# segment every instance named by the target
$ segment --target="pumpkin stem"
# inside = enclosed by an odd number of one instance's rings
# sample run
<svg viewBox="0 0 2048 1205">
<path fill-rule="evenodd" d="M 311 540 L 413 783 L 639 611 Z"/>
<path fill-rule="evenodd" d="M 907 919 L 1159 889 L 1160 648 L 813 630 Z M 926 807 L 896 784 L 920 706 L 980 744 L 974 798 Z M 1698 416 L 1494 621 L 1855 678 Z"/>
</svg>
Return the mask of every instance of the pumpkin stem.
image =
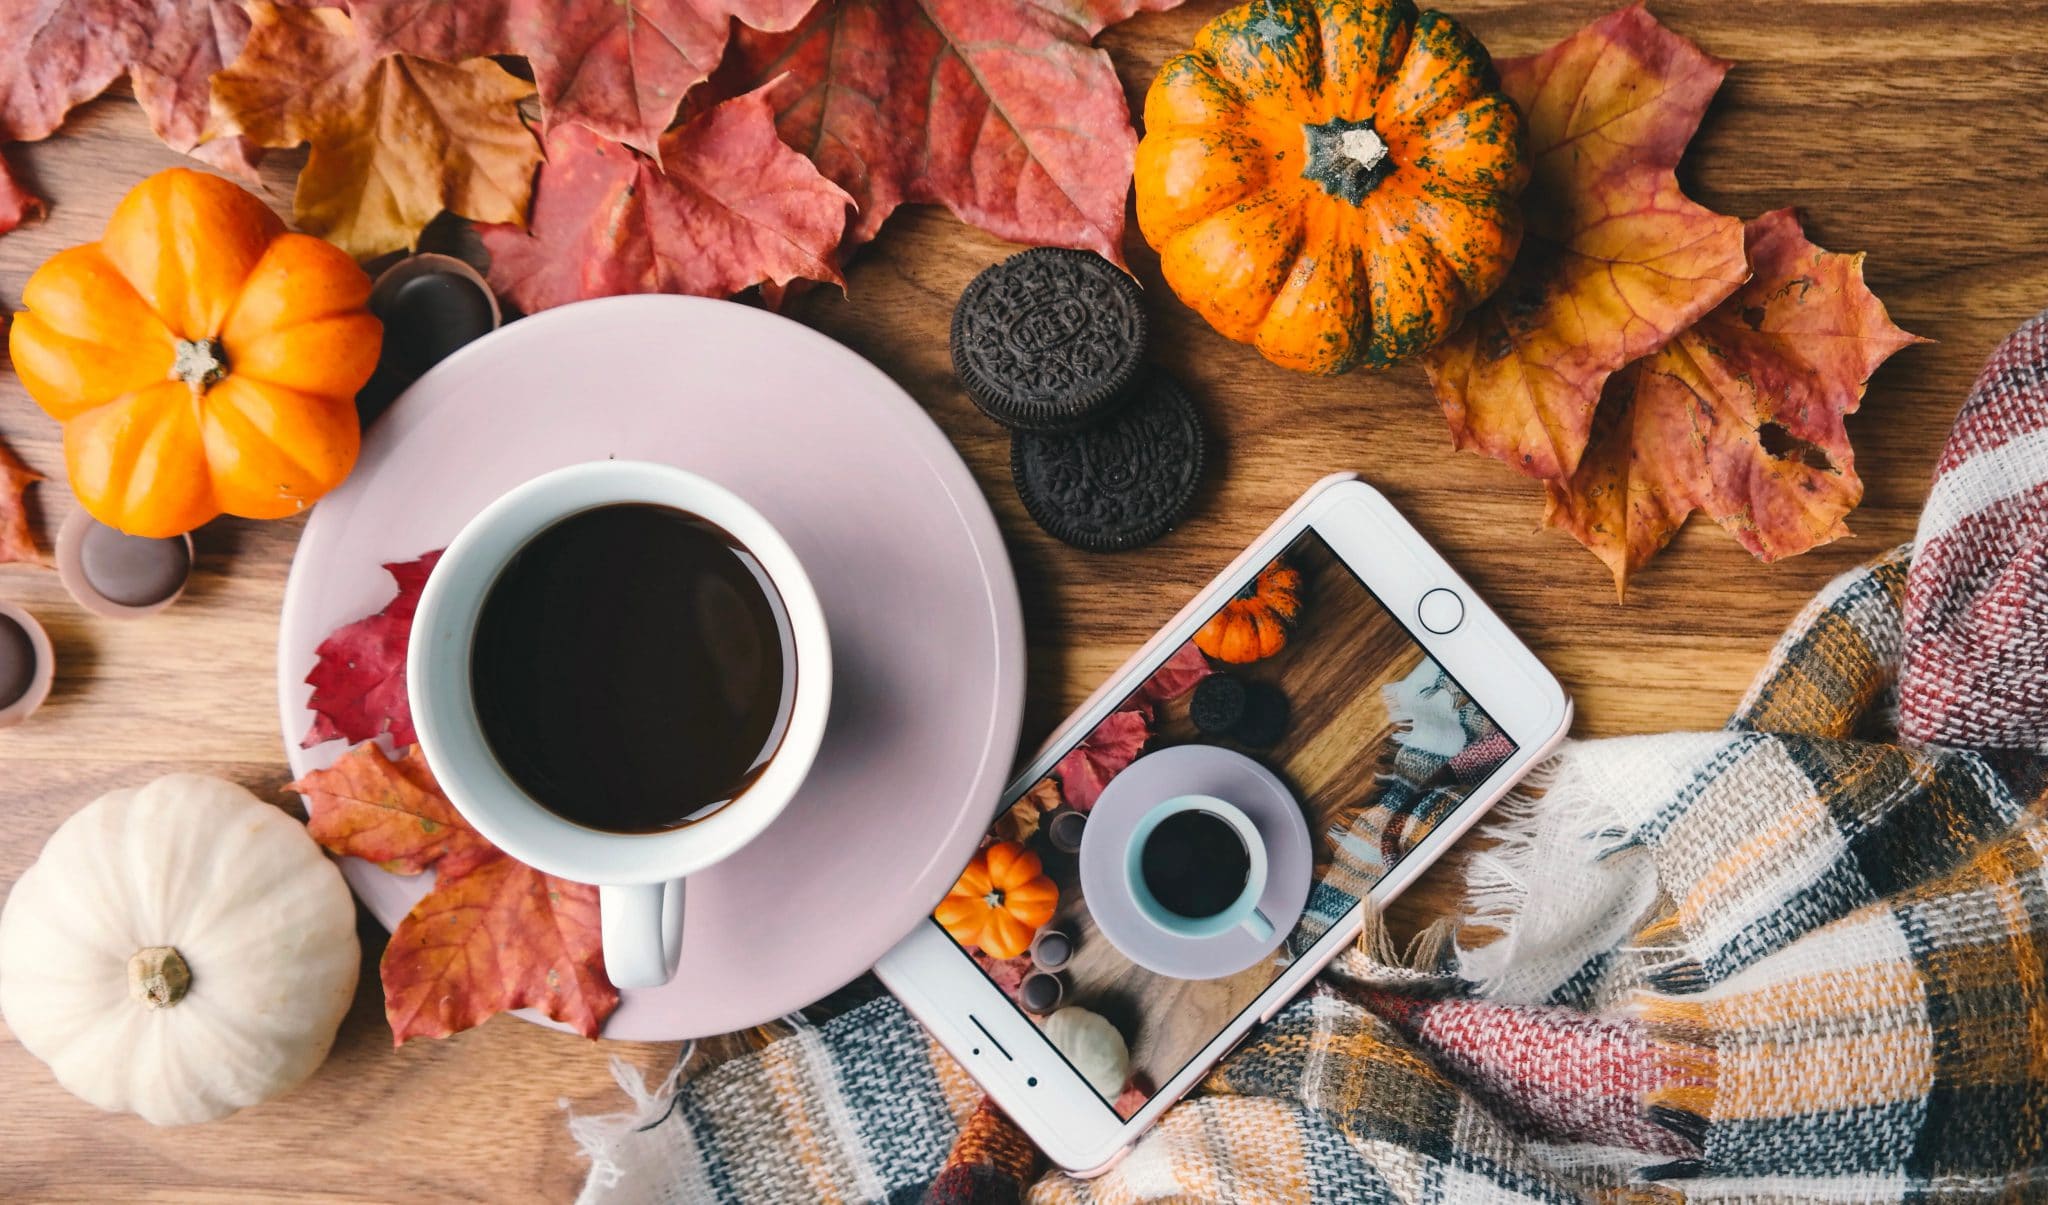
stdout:
<svg viewBox="0 0 2048 1205">
<path fill-rule="evenodd" d="M 192 978 L 188 964 L 174 947 L 160 946 L 141 949 L 132 956 L 128 964 L 129 983 L 132 995 L 150 1009 L 171 1008 L 184 998 L 190 989 Z"/>
<path fill-rule="evenodd" d="M 1327 193 L 1355 205 L 1360 203 L 1395 167 L 1387 142 L 1373 129 L 1369 120 L 1353 121 L 1342 118 L 1334 118 L 1325 123 L 1303 126 L 1306 142 L 1306 163 L 1301 176 L 1321 185 Z"/>
<path fill-rule="evenodd" d="M 993 888 L 984 895 L 984 903 L 992 909 L 1001 909 L 1004 901 L 1004 891 L 999 888 Z"/>
<path fill-rule="evenodd" d="M 227 376 L 229 369 L 224 350 L 218 342 L 210 339 L 188 340 L 179 339 L 176 344 L 172 376 L 186 383 L 197 396 Z"/>
</svg>

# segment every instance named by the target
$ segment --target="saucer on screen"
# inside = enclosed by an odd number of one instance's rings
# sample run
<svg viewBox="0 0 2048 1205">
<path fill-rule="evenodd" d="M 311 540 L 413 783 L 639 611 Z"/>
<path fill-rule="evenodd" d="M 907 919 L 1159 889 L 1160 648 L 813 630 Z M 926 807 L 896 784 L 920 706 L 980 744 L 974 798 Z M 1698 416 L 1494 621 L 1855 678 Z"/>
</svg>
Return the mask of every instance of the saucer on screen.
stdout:
<svg viewBox="0 0 2048 1205">
<path fill-rule="evenodd" d="M 1098 929 L 1126 958 L 1158 974 L 1181 979 L 1215 979 L 1238 973 L 1269 957 L 1285 940 L 1306 904 L 1315 864 L 1306 817 L 1290 789 L 1269 769 L 1244 754 L 1212 746 L 1193 744 L 1164 749 L 1137 760 L 1109 782 L 1089 815 L 1080 851 L 1080 877 L 1087 908 Z M 1268 876 L 1257 907 L 1273 924 L 1273 934 L 1260 940 L 1241 927 L 1210 937 L 1188 937 L 1165 931 L 1142 914 L 1126 877 L 1127 850 L 1138 824 L 1156 804 L 1184 795 L 1207 795 L 1230 802 L 1249 816 L 1266 845 Z"/>
</svg>

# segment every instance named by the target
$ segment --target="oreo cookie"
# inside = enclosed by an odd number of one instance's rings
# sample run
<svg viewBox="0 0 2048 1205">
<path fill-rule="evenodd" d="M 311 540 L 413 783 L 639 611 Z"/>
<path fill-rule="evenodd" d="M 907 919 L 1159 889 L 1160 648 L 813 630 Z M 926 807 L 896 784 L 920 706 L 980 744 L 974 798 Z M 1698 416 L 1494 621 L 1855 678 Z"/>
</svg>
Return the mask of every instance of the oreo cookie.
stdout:
<svg viewBox="0 0 2048 1205">
<path fill-rule="evenodd" d="M 1266 682 L 1253 681 L 1245 685 L 1245 710 L 1229 735 L 1240 744 L 1257 749 L 1269 748 L 1279 742 L 1287 731 L 1291 710 L 1287 697 L 1278 687 Z"/>
<path fill-rule="evenodd" d="M 1214 738 L 1227 736 L 1244 718 L 1247 702 L 1247 691 L 1243 680 L 1228 672 L 1218 672 L 1205 677 L 1196 686 L 1190 701 L 1190 720 L 1201 734 Z"/>
<path fill-rule="evenodd" d="M 1165 534 L 1184 516 L 1194 497 L 1205 459 L 1205 439 L 1194 404 L 1172 378 L 1155 370 L 1145 375 L 1132 399 L 1101 422 L 1079 431 L 1062 433 L 1018 432 L 1012 437 L 1011 462 L 1014 483 L 1024 507 L 1038 525 L 1058 540 L 1088 551 L 1107 552 L 1137 548 Z"/>
<path fill-rule="evenodd" d="M 981 272 L 962 294 L 951 323 L 951 351 L 955 373 L 976 405 L 992 419 L 1016 431 L 1072 430 L 1101 416 L 1129 396 L 1144 361 L 1148 329 L 1141 292 L 1129 275 L 1094 253 L 1041 247 L 1016 255 Z"/>
</svg>

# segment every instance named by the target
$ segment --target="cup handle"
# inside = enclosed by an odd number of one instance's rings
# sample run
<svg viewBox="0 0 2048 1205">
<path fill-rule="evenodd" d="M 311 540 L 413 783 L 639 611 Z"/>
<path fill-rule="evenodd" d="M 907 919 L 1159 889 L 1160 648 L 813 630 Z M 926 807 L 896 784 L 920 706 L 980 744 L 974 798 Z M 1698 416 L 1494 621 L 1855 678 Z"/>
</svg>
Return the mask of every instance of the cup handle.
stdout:
<svg viewBox="0 0 2048 1205">
<path fill-rule="evenodd" d="M 600 920 L 607 978 L 618 988 L 650 988 L 663 986 L 673 978 L 679 961 L 684 911 L 685 880 L 678 879 L 656 884 L 600 887 Z"/>
<path fill-rule="evenodd" d="M 1241 923 L 1241 927 L 1256 941 L 1264 941 L 1270 939 L 1274 932 L 1274 926 L 1261 910 L 1254 908 Z"/>
</svg>

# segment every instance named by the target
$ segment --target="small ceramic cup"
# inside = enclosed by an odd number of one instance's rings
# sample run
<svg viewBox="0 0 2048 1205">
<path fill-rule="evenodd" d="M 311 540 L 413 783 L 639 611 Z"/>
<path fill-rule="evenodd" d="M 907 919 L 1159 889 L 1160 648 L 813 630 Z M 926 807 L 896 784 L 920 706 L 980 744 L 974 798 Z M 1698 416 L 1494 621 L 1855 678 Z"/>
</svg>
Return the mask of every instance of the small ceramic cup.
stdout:
<svg viewBox="0 0 2048 1205">
<path fill-rule="evenodd" d="M 54 650 L 45 629 L 27 610 L 13 603 L 0 601 L 0 620 L 7 621 L 7 637 L 14 640 L 16 630 L 26 639 L 30 661 L 25 683 L 18 692 L 8 689 L 13 698 L 0 698 L 0 729 L 12 727 L 23 722 L 40 707 L 50 694 L 54 676 Z"/>
<path fill-rule="evenodd" d="M 409 699 L 421 749 L 450 801 L 481 834 L 514 858 L 556 877 L 598 886 L 606 968 L 613 985 L 623 988 L 658 987 L 672 979 L 680 957 L 685 877 L 729 857 L 766 829 L 793 798 L 807 774 L 824 736 L 832 693 L 830 644 L 822 608 L 798 557 L 768 520 L 730 490 L 679 468 L 645 462 L 603 461 L 567 467 L 524 483 L 486 507 L 453 539 L 428 580 L 416 613 L 407 661 Z M 483 601 L 502 570 L 533 537 L 565 518 L 592 508 L 627 503 L 667 506 L 694 514 L 731 534 L 758 561 L 784 606 L 789 626 L 785 659 L 799 667 L 785 734 L 768 764 L 741 794 L 712 815 L 683 827 L 651 833 L 617 833 L 588 828 L 557 815 L 532 798 L 503 770 L 488 747 L 471 690 L 471 647 Z"/>
<path fill-rule="evenodd" d="M 1172 935 L 1192 939 L 1211 938 L 1242 928 L 1256 942 L 1271 938 L 1275 927 L 1258 907 L 1268 876 L 1268 857 L 1264 840 L 1246 812 L 1219 798 L 1203 795 L 1182 795 L 1158 803 L 1137 822 L 1125 850 L 1124 878 L 1139 913 L 1153 925 Z M 1248 864 L 1244 882 L 1236 897 L 1212 915 L 1194 918 L 1177 913 L 1158 901 L 1147 885 L 1142 865 L 1147 843 L 1160 825 L 1175 815 L 1191 811 L 1202 812 L 1228 825 L 1242 844 Z"/>
</svg>

